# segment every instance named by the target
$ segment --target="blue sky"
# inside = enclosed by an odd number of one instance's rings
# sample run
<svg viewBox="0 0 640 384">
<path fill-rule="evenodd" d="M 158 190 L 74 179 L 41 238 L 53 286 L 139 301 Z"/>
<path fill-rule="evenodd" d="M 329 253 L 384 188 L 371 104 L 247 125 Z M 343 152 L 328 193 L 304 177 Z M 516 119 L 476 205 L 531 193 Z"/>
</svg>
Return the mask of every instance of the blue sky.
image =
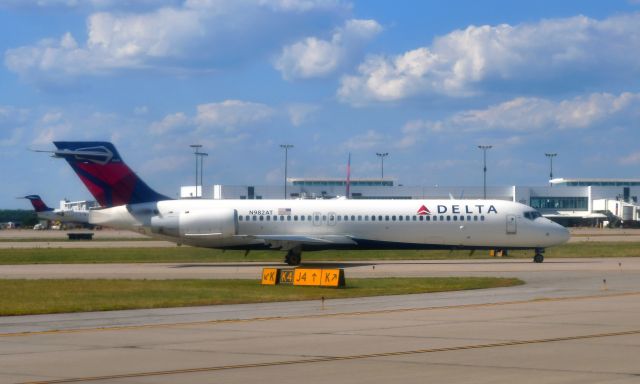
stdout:
<svg viewBox="0 0 640 384">
<path fill-rule="evenodd" d="M 477 144 L 493 144 L 488 154 L 488 185 L 542 185 L 547 181 L 548 165 L 544 152 L 558 152 L 553 171 L 557 177 L 640 177 L 640 1 L 462 1 L 215 0 L 0 0 L 0 171 L 2 186 L 0 208 L 29 207 L 14 197 L 38 193 L 53 204 L 62 198 L 87 199 L 90 195 L 64 162 L 27 149 L 50 149 L 52 140 L 112 140 L 128 164 L 156 190 L 174 197 L 182 185 L 193 184 L 193 156 L 188 144 L 201 143 L 209 156 L 205 162 L 205 184 L 280 184 L 284 174 L 282 142 L 296 146 L 289 152 L 289 177 L 344 177 L 347 155 L 352 154 L 352 177 L 378 177 L 380 168 L 375 152 L 389 152 L 384 173 L 404 185 L 482 185 L 482 156 Z"/>
</svg>

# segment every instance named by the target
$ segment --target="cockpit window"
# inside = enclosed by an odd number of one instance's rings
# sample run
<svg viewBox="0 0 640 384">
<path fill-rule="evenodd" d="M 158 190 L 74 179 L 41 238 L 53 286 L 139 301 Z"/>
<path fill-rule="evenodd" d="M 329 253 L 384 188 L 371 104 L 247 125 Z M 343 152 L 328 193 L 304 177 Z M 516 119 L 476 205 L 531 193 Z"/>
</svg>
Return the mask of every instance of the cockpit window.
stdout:
<svg viewBox="0 0 640 384">
<path fill-rule="evenodd" d="M 526 211 L 528 212 L 524 212 L 525 219 L 526 218 L 530 220 L 534 220 L 542 216 L 538 211 Z"/>
</svg>

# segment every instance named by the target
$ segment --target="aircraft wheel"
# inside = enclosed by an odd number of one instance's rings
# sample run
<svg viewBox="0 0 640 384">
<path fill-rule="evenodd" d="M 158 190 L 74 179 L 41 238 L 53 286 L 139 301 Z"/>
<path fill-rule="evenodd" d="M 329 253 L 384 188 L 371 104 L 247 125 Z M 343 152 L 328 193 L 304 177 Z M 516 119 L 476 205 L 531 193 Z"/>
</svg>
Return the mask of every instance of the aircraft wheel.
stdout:
<svg viewBox="0 0 640 384">
<path fill-rule="evenodd" d="M 533 261 L 536 263 L 542 263 L 544 260 L 544 256 L 540 253 L 536 253 L 533 259 Z"/>
<path fill-rule="evenodd" d="M 301 262 L 301 254 L 300 252 L 296 252 L 293 250 L 289 250 L 285 258 L 285 261 L 288 265 L 295 266 L 299 265 Z"/>
</svg>

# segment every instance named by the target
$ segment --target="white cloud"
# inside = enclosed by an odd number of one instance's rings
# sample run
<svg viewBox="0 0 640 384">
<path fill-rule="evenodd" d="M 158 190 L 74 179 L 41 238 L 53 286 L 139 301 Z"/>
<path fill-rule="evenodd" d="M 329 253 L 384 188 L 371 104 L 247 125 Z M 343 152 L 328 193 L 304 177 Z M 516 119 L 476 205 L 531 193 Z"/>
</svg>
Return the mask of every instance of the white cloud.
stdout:
<svg viewBox="0 0 640 384">
<path fill-rule="evenodd" d="M 145 105 L 141 105 L 143 106 L 136 106 L 133 111 L 135 115 L 142 116 L 142 115 L 146 115 L 149 111 L 149 107 Z"/>
<path fill-rule="evenodd" d="M 264 104 L 234 100 L 226 100 L 219 103 L 211 103 L 198 105 L 195 120 L 196 125 L 201 128 L 218 128 L 233 129 L 240 126 L 250 125 L 268 119 L 274 114 L 274 110 Z"/>
<path fill-rule="evenodd" d="M 322 77 L 333 73 L 361 51 L 364 45 L 382 31 L 381 25 L 374 20 L 366 20 L 352 19 L 347 21 L 345 25 L 335 30 L 330 40 L 325 40 L 314 37 L 308 37 L 291 45 L 285 46 L 274 64 L 275 68 L 279 70 L 285 79 Z"/>
<path fill-rule="evenodd" d="M 47 112 L 42 116 L 41 121 L 42 123 L 47 124 L 55 123 L 61 120 L 63 116 L 62 112 L 58 111 L 50 111 L 52 112 Z"/>
<path fill-rule="evenodd" d="M 36 44 L 9 49 L 4 52 L 6 67 L 24 78 L 41 83 L 59 83 L 87 75 L 103 75 L 125 70 L 151 68 L 175 71 L 206 71 L 235 64 L 266 55 L 287 41 L 322 30 L 335 23 L 335 19 L 341 19 L 349 8 L 338 1 L 308 0 L 283 0 L 279 1 L 245 0 L 222 2 L 215 0 L 191 0 L 178 5 L 173 2 L 149 2 L 161 7 L 140 12 L 104 11 L 91 14 L 87 20 L 87 42 L 80 42 L 68 32 L 59 38 L 44 38 Z M 230 36 L 234 39 L 231 45 Z"/>
<path fill-rule="evenodd" d="M 162 135 L 174 130 L 178 128 L 189 124 L 189 119 L 182 111 L 177 113 L 168 115 L 164 117 L 161 121 L 152 123 L 149 128 L 150 132 L 155 135 Z"/>
<path fill-rule="evenodd" d="M 581 87 L 585 84 L 629 77 L 637 77 L 640 72 L 640 56 L 629 53 L 640 51 L 640 14 L 629 14 L 597 20 L 582 16 L 563 19 L 545 20 L 532 24 L 486 26 L 470 26 L 463 30 L 457 30 L 434 40 L 431 46 L 417 48 L 395 56 L 374 55 L 369 57 L 359 66 L 357 74 L 343 77 L 338 93 L 340 100 L 359 106 L 374 101 L 395 101 L 423 95 L 444 95 L 452 97 L 461 97 L 478 94 L 488 90 L 520 84 L 558 86 Z"/>
<path fill-rule="evenodd" d="M 640 152 L 636 152 L 628 155 L 619 159 L 619 163 L 622 165 L 640 165 Z"/>
<path fill-rule="evenodd" d="M 322 108 L 318 105 L 312 104 L 298 103 L 296 104 L 292 104 L 287 107 L 287 110 L 291 124 L 295 126 L 300 126 L 307 121 L 314 114 Z"/>
<path fill-rule="evenodd" d="M 2 0 L 0 3 L 0 8 L 4 7 L 11 8 L 41 8 L 46 10 L 54 8 L 70 8 L 74 9 L 78 8 L 95 9 L 147 9 L 170 5 L 177 5 L 181 3 L 181 0 Z"/>
<path fill-rule="evenodd" d="M 357 150 L 370 149 L 381 145 L 385 139 L 383 135 L 374 130 L 368 130 L 366 133 L 355 136 L 346 141 L 343 145 L 346 149 L 351 150 Z"/>
<path fill-rule="evenodd" d="M 200 135 L 206 132 L 216 131 L 217 134 L 226 133 L 230 136 L 216 136 L 215 142 L 209 143 L 213 146 L 223 141 L 228 143 L 244 140 L 247 136 L 246 132 L 238 132 L 238 129 L 252 127 L 273 117 L 275 112 L 272 108 L 264 104 L 237 100 L 226 100 L 221 102 L 209 103 L 196 105 L 196 115 L 190 116 L 182 112 L 166 115 L 163 119 L 150 124 L 148 130 L 152 135 L 159 136 L 170 134 L 179 133 L 183 136 Z"/>
<path fill-rule="evenodd" d="M 0 147 L 14 147 L 19 144 L 22 139 L 24 131 L 22 128 L 16 128 L 11 130 L 10 135 L 5 137 L 4 134 L 0 139 Z"/>
<path fill-rule="evenodd" d="M 4 106 L 0 105 L 0 147 L 12 147 L 18 145 L 25 133 L 25 126 L 29 120 L 30 110 L 18 108 L 11 106 Z"/>
<path fill-rule="evenodd" d="M 164 173 L 180 169 L 184 169 L 190 159 L 184 156 L 176 155 L 163 156 L 155 157 L 144 162 L 140 168 L 140 172 L 147 174 Z"/>
<path fill-rule="evenodd" d="M 18 108 L 11 106 L 4 106 L 0 105 L 0 127 L 10 126 L 15 125 L 21 124 L 26 121 L 26 120 L 29 115 L 29 109 Z"/>
<path fill-rule="evenodd" d="M 557 102 L 539 98 L 518 98 L 483 109 L 459 112 L 446 119 L 437 121 L 423 120 L 414 120 L 406 123 L 402 130 L 403 136 L 398 142 L 397 146 L 403 148 L 410 147 L 436 134 L 456 134 L 487 131 L 532 132 L 544 133 L 555 130 L 588 129 L 601 126 L 606 124 L 610 125 L 620 123 L 632 126 L 640 116 L 640 93 L 623 93 L 616 96 L 608 93 L 595 93 L 585 96 Z M 522 139 L 513 135 L 510 143 L 517 143 Z"/>
<path fill-rule="evenodd" d="M 42 145 L 51 145 L 52 142 L 56 140 L 61 140 L 67 137 L 71 134 L 73 128 L 71 124 L 67 122 L 60 122 L 60 123 L 51 125 L 47 125 L 35 129 L 35 137 L 30 143 L 37 146 Z"/>
</svg>

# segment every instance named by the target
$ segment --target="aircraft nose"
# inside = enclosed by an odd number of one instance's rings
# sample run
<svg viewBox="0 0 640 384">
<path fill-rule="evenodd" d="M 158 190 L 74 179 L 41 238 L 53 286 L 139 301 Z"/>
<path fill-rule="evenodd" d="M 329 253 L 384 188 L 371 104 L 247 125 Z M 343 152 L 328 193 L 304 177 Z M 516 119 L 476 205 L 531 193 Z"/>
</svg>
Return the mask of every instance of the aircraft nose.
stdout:
<svg viewBox="0 0 640 384">
<path fill-rule="evenodd" d="M 555 244 L 563 244 L 567 242 L 570 238 L 570 233 L 568 229 L 558 224 L 554 223 L 554 227 L 549 229 L 549 237 L 551 241 Z"/>
</svg>

